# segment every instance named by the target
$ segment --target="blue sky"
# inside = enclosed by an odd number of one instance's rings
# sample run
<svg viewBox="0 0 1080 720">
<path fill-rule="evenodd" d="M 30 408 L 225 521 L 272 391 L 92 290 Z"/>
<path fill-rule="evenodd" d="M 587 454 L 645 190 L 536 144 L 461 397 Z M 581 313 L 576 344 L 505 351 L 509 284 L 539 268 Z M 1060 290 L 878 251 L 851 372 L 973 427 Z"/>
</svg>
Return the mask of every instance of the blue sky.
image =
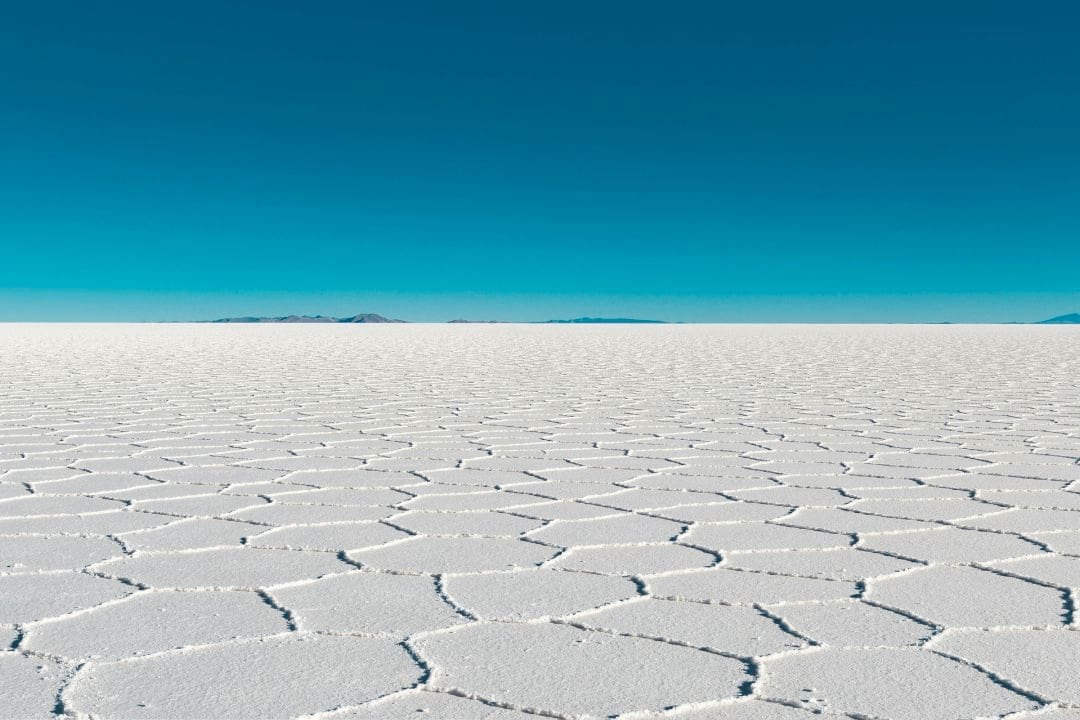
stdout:
<svg viewBox="0 0 1080 720">
<path fill-rule="evenodd" d="M 1030 321 L 1080 309 L 1080 13 L 1069 3 L 542 2 L 224 2 L 179 4 L 42 2 L 13 5 L 0 28 L 0 135 L 0 320 L 159 320 L 258 314 L 375 312 L 416 320 L 633 315 L 690 321 Z"/>
</svg>

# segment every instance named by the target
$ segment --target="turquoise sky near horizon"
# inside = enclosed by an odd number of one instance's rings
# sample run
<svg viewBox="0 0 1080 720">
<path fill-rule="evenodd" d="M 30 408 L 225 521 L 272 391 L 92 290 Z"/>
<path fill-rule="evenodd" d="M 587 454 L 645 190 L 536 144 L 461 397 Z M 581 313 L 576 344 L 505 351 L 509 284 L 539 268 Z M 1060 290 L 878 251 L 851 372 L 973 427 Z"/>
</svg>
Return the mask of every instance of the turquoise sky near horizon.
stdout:
<svg viewBox="0 0 1080 720">
<path fill-rule="evenodd" d="M 46 1 L 8 6 L 0 31 L 0 136 L 0 320 L 190 320 L 242 315 L 378 313 L 418 321 L 626 316 L 688 321 L 976 322 L 1037 320 L 1080 310 L 1080 6 L 1064 2 L 758 2 L 328 2 L 75 3 Z"/>
</svg>

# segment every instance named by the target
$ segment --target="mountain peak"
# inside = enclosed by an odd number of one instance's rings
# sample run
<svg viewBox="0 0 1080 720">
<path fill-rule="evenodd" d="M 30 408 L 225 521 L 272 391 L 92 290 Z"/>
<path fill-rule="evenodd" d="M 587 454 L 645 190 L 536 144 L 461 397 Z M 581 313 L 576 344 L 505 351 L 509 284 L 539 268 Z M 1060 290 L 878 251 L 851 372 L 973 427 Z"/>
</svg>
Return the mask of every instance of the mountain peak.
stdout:
<svg viewBox="0 0 1080 720">
<path fill-rule="evenodd" d="M 363 313 L 349 317 L 337 319 L 337 322 L 346 323 L 403 323 L 407 321 L 396 319 L 390 319 L 375 313 Z"/>
</svg>

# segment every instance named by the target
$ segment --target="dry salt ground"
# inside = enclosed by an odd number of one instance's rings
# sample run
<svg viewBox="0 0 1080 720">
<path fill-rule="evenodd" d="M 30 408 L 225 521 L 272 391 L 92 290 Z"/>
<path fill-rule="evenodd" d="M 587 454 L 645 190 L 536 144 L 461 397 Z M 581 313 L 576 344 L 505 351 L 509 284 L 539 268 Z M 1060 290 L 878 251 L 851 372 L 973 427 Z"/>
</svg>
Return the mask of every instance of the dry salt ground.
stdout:
<svg viewBox="0 0 1080 720">
<path fill-rule="evenodd" d="M 788 720 L 819 718 L 1027 718 L 1080 719 L 1080 463 L 1080 329 L 1054 327 L 876 326 L 404 326 L 8 325 L 0 334 L 0 716 L 112 718 L 463 718 L 587 717 Z"/>
</svg>

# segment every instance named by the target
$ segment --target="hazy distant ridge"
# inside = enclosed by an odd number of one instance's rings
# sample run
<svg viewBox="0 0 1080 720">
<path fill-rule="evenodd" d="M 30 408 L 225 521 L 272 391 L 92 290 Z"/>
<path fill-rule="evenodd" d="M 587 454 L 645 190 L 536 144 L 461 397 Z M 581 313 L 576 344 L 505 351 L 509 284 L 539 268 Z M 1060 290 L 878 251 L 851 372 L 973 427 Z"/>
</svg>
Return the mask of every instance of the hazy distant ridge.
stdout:
<svg viewBox="0 0 1080 720">
<path fill-rule="evenodd" d="M 250 316 L 227 318 L 197 322 L 221 323 L 406 323 L 410 321 L 389 318 L 375 313 L 362 313 L 347 317 L 336 317 L 320 315 L 292 315 L 272 317 Z M 454 324 L 464 323 L 477 324 L 506 323 L 543 324 L 670 324 L 669 321 L 631 318 L 578 317 L 571 319 L 554 319 L 543 321 L 509 321 L 454 319 L 446 322 Z M 1006 324 L 1080 324 L 1080 313 L 1071 313 L 1043 320 L 1026 323 L 1003 323 Z"/>
<path fill-rule="evenodd" d="M 1063 315 L 1040 321 L 1035 324 L 1080 324 L 1080 313 L 1073 313 L 1069 314 Z"/>
<path fill-rule="evenodd" d="M 390 319 L 374 313 L 365 313 L 347 317 L 340 318 L 318 315 L 311 316 L 301 315 L 294 315 L 275 317 L 242 317 L 218 319 L 206 322 L 219 323 L 403 323 L 407 321 L 396 319 Z"/>
<path fill-rule="evenodd" d="M 582 317 L 573 319 L 551 320 L 546 321 L 547 324 L 651 324 L 666 324 L 667 321 L 642 319 L 624 318 L 603 318 Z"/>
<path fill-rule="evenodd" d="M 199 322 L 220 323 L 405 323 L 409 321 L 397 319 L 391 319 L 375 313 L 365 313 L 347 317 L 336 317 L 320 315 L 292 315 L 272 317 L 256 316 L 233 317 Z M 624 318 L 603 318 L 581 317 L 579 318 L 538 321 L 542 324 L 663 324 L 667 321 Z M 504 321 L 455 319 L 447 322 L 451 323 L 496 323 Z"/>
</svg>

